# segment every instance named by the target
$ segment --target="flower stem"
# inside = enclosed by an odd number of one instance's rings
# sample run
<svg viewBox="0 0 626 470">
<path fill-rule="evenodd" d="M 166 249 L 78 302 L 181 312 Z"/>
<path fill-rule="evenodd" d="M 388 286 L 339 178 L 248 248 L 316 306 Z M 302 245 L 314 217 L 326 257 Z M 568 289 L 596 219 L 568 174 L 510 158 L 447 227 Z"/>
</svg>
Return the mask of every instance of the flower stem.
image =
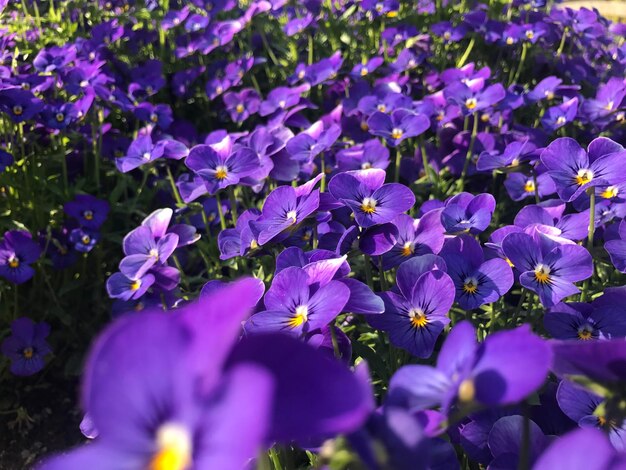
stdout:
<svg viewBox="0 0 626 470">
<path fill-rule="evenodd" d="M 230 186 L 229 189 L 229 199 L 231 208 L 230 209 L 233 225 L 236 225 L 238 216 L 237 213 L 237 200 L 235 196 L 235 186 Z"/>
<path fill-rule="evenodd" d="M 226 230 L 226 223 L 223 210 L 222 207 L 219 192 L 218 190 L 215 195 L 218 213 L 220 218 L 220 225 L 222 230 Z"/>
<path fill-rule="evenodd" d="M 174 197 L 178 205 L 183 205 L 184 203 L 180 195 L 170 168 L 167 164 L 166 169 L 168 180 L 170 184 L 173 194 Z"/>
<path fill-rule="evenodd" d="M 587 250 L 591 253 L 593 248 L 593 244 L 595 231 L 595 188 L 593 187 L 587 189 L 587 193 L 590 198 L 590 210 L 588 231 L 587 244 Z M 580 302 L 584 302 L 589 298 L 589 293 L 590 279 L 586 279 L 583 286 L 580 298 Z"/>
<path fill-rule="evenodd" d="M 475 37 L 472 37 L 463 55 L 457 63 L 456 66 L 458 68 L 462 67 L 465 63 L 469 56 L 475 44 Z"/>
<path fill-rule="evenodd" d="M 342 357 L 341 351 L 340 351 L 337 338 L 334 324 L 330 324 L 330 331 L 332 344 L 333 346 L 334 354 L 337 359 L 341 359 Z"/>
<path fill-rule="evenodd" d="M 400 172 L 400 166 L 402 158 L 402 155 L 399 148 L 397 148 L 396 151 L 395 169 L 394 180 L 396 183 L 399 182 Z"/>
<path fill-rule="evenodd" d="M 519 63 L 516 71 L 513 77 L 509 82 L 512 83 L 516 83 L 518 80 L 526 58 L 528 46 L 528 42 L 524 42 L 522 46 L 522 51 Z"/>
<path fill-rule="evenodd" d="M 469 166 L 473 153 L 474 146 L 476 138 L 478 131 L 478 116 L 474 114 L 473 119 L 473 127 L 469 145 L 463 169 L 461 174 L 460 181 L 460 191 L 463 191 L 466 177 Z"/>
</svg>

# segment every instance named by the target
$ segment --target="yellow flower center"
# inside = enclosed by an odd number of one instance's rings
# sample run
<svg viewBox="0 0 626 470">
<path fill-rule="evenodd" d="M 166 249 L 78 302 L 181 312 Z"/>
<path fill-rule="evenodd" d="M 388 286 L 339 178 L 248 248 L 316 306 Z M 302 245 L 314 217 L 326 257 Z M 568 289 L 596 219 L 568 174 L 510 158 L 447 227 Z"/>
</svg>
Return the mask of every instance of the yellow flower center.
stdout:
<svg viewBox="0 0 626 470">
<path fill-rule="evenodd" d="M 534 193 L 536 188 L 533 180 L 527 180 L 524 186 L 524 191 L 528 193 Z"/>
<path fill-rule="evenodd" d="M 360 72 L 361 77 L 362 76 L 366 76 L 369 72 L 367 68 L 365 67 L 363 67 Z"/>
<path fill-rule="evenodd" d="M 601 193 L 601 197 L 607 199 L 611 199 L 617 197 L 619 190 L 617 186 L 609 186 Z"/>
<path fill-rule="evenodd" d="M 55 117 L 58 122 L 63 122 L 65 118 L 64 114 L 60 112 L 58 113 L 57 113 Z"/>
<path fill-rule="evenodd" d="M 514 39 L 511 37 L 507 37 L 506 40 L 506 44 L 508 45 L 512 45 L 514 43 Z"/>
<path fill-rule="evenodd" d="M 15 105 L 12 110 L 14 115 L 19 116 L 23 114 L 23 107 L 19 105 Z"/>
<path fill-rule="evenodd" d="M 553 91 L 549 90 L 546 90 L 544 94 L 547 99 L 550 100 L 554 99 L 555 95 Z"/>
<path fill-rule="evenodd" d="M 591 328 L 584 326 L 586 327 L 581 327 L 578 331 L 577 335 L 580 340 L 585 340 L 583 341 L 589 340 L 592 338 L 592 334 L 593 332 Z"/>
<path fill-rule="evenodd" d="M 428 319 L 422 309 L 412 309 L 408 312 L 410 319 L 411 325 L 415 328 L 425 328 L 428 323 Z"/>
<path fill-rule="evenodd" d="M 403 135 L 403 130 L 398 128 L 394 128 L 391 133 L 391 137 L 394 139 L 401 139 Z"/>
<path fill-rule="evenodd" d="M 407 257 L 412 255 L 414 252 L 414 247 L 412 242 L 406 242 L 403 246 L 401 253 L 403 257 Z"/>
<path fill-rule="evenodd" d="M 377 105 L 377 110 L 381 112 L 386 112 L 386 105 L 381 103 Z"/>
<path fill-rule="evenodd" d="M 258 248 L 259 246 L 257 241 L 253 239 L 250 243 L 250 249 L 253 250 Z"/>
<path fill-rule="evenodd" d="M 435 117 L 435 118 L 437 121 L 441 121 L 443 120 L 445 116 L 445 112 L 442 110 L 440 110 Z"/>
<path fill-rule="evenodd" d="M 556 124 L 560 126 L 564 125 L 566 122 L 566 118 L 563 116 L 559 116 L 556 120 Z"/>
<path fill-rule="evenodd" d="M 361 205 L 361 209 L 364 213 L 368 214 L 372 214 L 376 212 L 376 207 L 377 201 L 372 198 L 367 197 L 365 198 L 364 198 Z"/>
<path fill-rule="evenodd" d="M 238 104 L 236 107 L 236 112 L 240 114 L 243 113 L 245 108 L 244 108 L 243 104 Z"/>
<path fill-rule="evenodd" d="M 470 402 L 474 400 L 475 396 L 475 391 L 476 393 L 474 382 L 470 379 L 464 379 L 459 386 L 458 393 L 459 400 L 462 402 Z"/>
<path fill-rule="evenodd" d="M 215 179 L 220 180 L 220 181 L 225 179 L 228 175 L 228 170 L 226 166 L 221 165 L 216 167 Z"/>
<path fill-rule="evenodd" d="M 141 286 L 141 281 L 139 279 L 132 281 L 132 283 L 130 285 L 130 290 L 133 291 L 137 291 Z"/>
<path fill-rule="evenodd" d="M 361 168 L 364 169 L 371 169 L 372 167 L 371 163 L 369 162 L 364 162 L 363 164 L 362 162 Z"/>
<path fill-rule="evenodd" d="M 511 260 L 507 257 L 506 259 L 505 257 L 505 260 L 510 267 L 514 267 L 514 265 Z"/>
<path fill-rule="evenodd" d="M 308 321 L 308 309 L 305 305 L 297 306 L 294 316 L 288 321 L 288 327 L 295 328 L 303 324 Z"/>
<path fill-rule="evenodd" d="M 159 254 L 157 249 L 155 248 L 154 248 L 149 251 L 149 256 L 156 259 L 157 261 L 159 258 Z"/>
<path fill-rule="evenodd" d="M 451 32 L 449 31 L 445 31 L 443 35 L 444 39 L 449 40 L 451 37 Z"/>
<path fill-rule="evenodd" d="M 525 33 L 526 38 L 530 40 L 532 40 L 534 37 L 534 32 L 531 30 L 527 30 Z"/>
<path fill-rule="evenodd" d="M 217 94 L 221 94 L 223 91 L 223 87 L 220 85 L 219 84 L 216 88 L 216 92 Z"/>
<path fill-rule="evenodd" d="M 20 263 L 19 259 L 17 257 L 13 256 L 11 256 L 10 258 L 9 256 L 8 263 L 9 267 L 14 269 L 19 267 Z"/>
<path fill-rule="evenodd" d="M 577 174 L 575 178 L 575 182 L 580 186 L 584 185 L 592 181 L 593 177 L 594 176 L 592 171 L 588 169 L 580 169 Z"/>
<path fill-rule="evenodd" d="M 613 111 L 614 101 L 609 101 L 605 107 L 605 110 L 609 111 Z"/>
<path fill-rule="evenodd" d="M 92 211 L 91 210 L 87 210 L 83 213 L 83 217 L 87 220 L 90 221 L 93 219 L 94 215 Z"/>
<path fill-rule="evenodd" d="M 551 279 L 550 274 L 551 271 L 548 265 L 538 264 L 535 268 L 534 272 L 535 280 L 541 284 L 545 284 L 549 283 Z"/>
<path fill-rule="evenodd" d="M 487 113 L 483 113 L 481 116 L 481 121 L 484 122 L 488 122 L 490 118 L 490 115 Z"/>
<path fill-rule="evenodd" d="M 465 105 L 468 110 L 472 110 L 476 108 L 477 104 L 477 100 L 474 98 L 468 98 L 465 103 Z"/>
<path fill-rule="evenodd" d="M 155 113 L 151 114 L 150 119 L 153 123 L 154 123 L 158 122 L 158 118 L 157 114 L 153 114 Z"/>
<path fill-rule="evenodd" d="M 477 279 L 472 277 L 473 278 L 467 278 L 464 280 L 463 287 L 462 287 L 464 292 L 468 294 L 474 294 L 477 292 L 478 286 L 478 281 Z"/>
<path fill-rule="evenodd" d="M 149 470 L 184 470 L 190 468 L 192 461 L 192 437 L 186 428 L 178 424 L 172 423 L 166 423 L 159 428 L 157 432 L 157 444 L 158 450 L 152 459 L 149 466 Z"/>
<path fill-rule="evenodd" d="M 81 241 L 84 245 L 88 245 L 91 241 L 91 239 L 89 235 L 83 235 L 81 239 Z"/>
<path fill-rule="evenodd" d="M 150 161 L 151 156 L 150 152 L 145 152 L 142 156 L 144 160 L 148 161 L 149 159 Z"/>
<path fill-rule="evenodd" d="M 387 12 L 386 16 L 390 18 L 394 18 L 398 16 L 398 11 L 394 10 Z"/>
<path fill-rule="evenodd" d="M 29 347 L 27 347 L 22 351 L 23 357 L 27 359 L 31 359 L 33 357 L 34 353 L 33 348 Z"/>
<path fill-rule="evenodd" d="M 366 121 L 362 121 L 360 125 L 361 129 L 364 131 L 368 131 L 369 129 L 369 127 Z"/>
</svg>

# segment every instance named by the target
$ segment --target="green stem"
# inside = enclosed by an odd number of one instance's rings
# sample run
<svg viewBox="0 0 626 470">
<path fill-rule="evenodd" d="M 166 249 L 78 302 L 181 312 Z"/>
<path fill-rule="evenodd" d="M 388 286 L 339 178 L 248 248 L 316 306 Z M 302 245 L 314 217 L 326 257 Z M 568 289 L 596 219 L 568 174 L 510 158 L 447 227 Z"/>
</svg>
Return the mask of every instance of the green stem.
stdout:
<svg viewBox="0 0 626 470">
<path fill-rule="evenodd" d="M 220 218 L 220 225 L 222 230 L 225 230 L 227 226 L 226 227 L 226 223 L 222 207 L 219 192 L 219 190 L 215 195 L 218 213 Z"/>
<path fill-rule="evenodd" d="M 170 168 L 167 164 L 166 169 L 168 180 L 170 184 L 172 192 L 176 201 L 178 205 L 183 205 L 184 203 L 180 195 Z"/>
<path fill-rule="evenodd" d="M 282 470 L 282 466 L 278 453 L 275 448 L 271 448 L 269 451 L 269 456 L 274 468 L 274 470 Z"/>
<path fill-rule="evenodd" d="M 366 254 L 363 255 L 364 259 L 364 263 L 365 265 L 364 267 L 366 278 L 367 283 L 370 290 L 374 291 L 373 280 L 373 279 L 369 258 Z"/>
<path fill-rule="evenodd" d="M 478 117 L 475 113 L 473 116 L 473 127 L 469 145 L 463 169 L 461 174 L 460 181 L 460 191 L 463 191 L 465 183 L 465 180 L 469 166 L 473 153 L 474 146 L 476 138 L 478 131 Z"/>
<path fill-rule="evenodd" d="M 522 51 L 519 63 L 516 71 L 513 77 L 509 82 L 511 83 L 509 84 L 516 83 L 517 83 L 518 80 L 526 58 L 528 46 L 528 42 L 524 42 L 522 46 Z"/>
<path fill-rule="evenodd" d="M 236 225 L 238 217 L 237 212 L 237 200 L 235 196 L 235 186 L 230 186 L 229 189 L 229 193 L 230 209 L 233 225 Z"/>
<path fill-rule="evenodd" d="M 458 68 L 462 67 L 465 63 L 469 56 L 475 44 L 475 37 L 472 37 L 463 55 L 457 63 L 456 66 Z"/>
<path fill-rule="evenodd" d="M 334 354 L 337 359 L 341 359 L 342 357 L 341 351 L 340 351 L 334 324 L 330 324 L 330 331 L 332 344 L 333 346 Z"/>
<path fill-rule="evenodd" d="M 399 148 L 397 148 L 396 151 L 395 169 L 394 180 L 396 183 L 399 182 L 400 174 L 400 166 L 402 158 L 402 155 Z"/>
<path fill-rule="evenodd" d="M 567 35 L 569 28 L 567 27 L 565 27 L 563 32 L 559 46 L 557 51 L 556 54 L 557 57 L 561 55 L 563 51 Z"/>
<path fill-rule="evenodd" d="M 587 244 L 587 249 L 591 254 L 593 247 L 594 238 L 595 230 L 595 188 L 587 188 L 587 193 L 590 198 L 590 210 L 588 231 Z M 590 279 L 586 279 L 584 283 L 580 298 L 581 302 L 585 302 L 589 297 Z"/>
</svg>

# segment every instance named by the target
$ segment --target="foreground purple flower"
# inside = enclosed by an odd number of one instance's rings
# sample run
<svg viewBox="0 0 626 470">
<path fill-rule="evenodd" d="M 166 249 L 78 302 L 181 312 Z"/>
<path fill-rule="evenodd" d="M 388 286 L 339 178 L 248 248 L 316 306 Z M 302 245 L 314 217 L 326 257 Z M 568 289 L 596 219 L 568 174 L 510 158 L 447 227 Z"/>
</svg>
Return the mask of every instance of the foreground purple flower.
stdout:
<svg viewBox="0 0 626 470">
<path fill-rule="evenodd" d="M 508 331 L 501 331 L 488 336 L 482 344 L 478 344 L 474 327 L 469 322 L 464 321 L 453 328 L 438 356 L 436 367 L 421 365 L 407 365 L 398 370 L 390 381 L 388 401 L 415 410 L 438 406 L 446 413 L 455 405 L 461 406 L 476 402 L 488 406 L 504 405 L 518 402 L 540 387 L 547 377 L 551 361 L 551 350 L 547 343 L 532 333 L 527 325 Z"/>
<path fill-rule="evenodd" d="M 98 468 L 155 469 L 214 468 L 239 470 L 255 457 L 260 449 L 278 441 L 317 439 L 358 428 L 372 409 L 372 399 L 366 386 L 340 363 L 300 342 L 281 335 L 257 336 L 237 343 L 241 321 L 248 315 L 256 300 L 246 292 L 256 290 L 257 280 L 245 279 L 217 289 L 181 310 L 170 314 L 154 311 L 123 317 L 103 333 L 89 355 L 82 390 L 83 403 L 98 435 L 94 443 L 44 462 L 40 467 L 44 470 Z M 307 370 L 299 380 L 293 380 L 294 372 Z"/>
<path fill-rule="evenodd" d="M 52 351 L 46 340 L 50 332 L 50 327 L 46 322 L 35 323 L 28 318 L 24 317 L 13 321 L 11 324 L 11 331 L 12 335 L 4 339 L 1 346 L 2 354 L 8 357 L 11 361 L 10 371 L 14 374 L 20 376 L 27 376 L 32 375 L 40 371 L 44 366 L 44 357 Z"/>
<path fill-rule="evenodd" d="M 386 174 L 384 170 L 373 169 L 350 171 L 338 174 L 329 182 L 328 189 L 335 198 L 340 200 L 353 211 L 356 221 L 361 227 L 366 228 L 379 224 L 390 222 L 397 216 L 411 208 L 415 202 L 415 197 L 410 189 L 401 184 L 395 183 L 384 184 Z"/>
</svg>

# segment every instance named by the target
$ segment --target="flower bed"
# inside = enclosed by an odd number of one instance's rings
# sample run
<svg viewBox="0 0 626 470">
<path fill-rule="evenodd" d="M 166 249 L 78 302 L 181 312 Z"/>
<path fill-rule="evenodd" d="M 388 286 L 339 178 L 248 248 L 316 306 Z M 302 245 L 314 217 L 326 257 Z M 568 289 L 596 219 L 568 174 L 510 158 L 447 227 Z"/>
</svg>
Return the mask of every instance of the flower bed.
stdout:
<svg viewBox="0 0 626 470">
<path fill-rule="evenodd" d="M 0 234 L 1 441 L 0 467 L 56 469 L 113 468 L 163 470 L 208 469 L 391 468 L 606 469 L 623 466 L 626 362 L 626 149 L 626 26 L 605 19 L 596 11 L 525 2 L 373 1 L 149 1 L 143 2 L 94 1 L 0 2 Z"/>
</svg>

